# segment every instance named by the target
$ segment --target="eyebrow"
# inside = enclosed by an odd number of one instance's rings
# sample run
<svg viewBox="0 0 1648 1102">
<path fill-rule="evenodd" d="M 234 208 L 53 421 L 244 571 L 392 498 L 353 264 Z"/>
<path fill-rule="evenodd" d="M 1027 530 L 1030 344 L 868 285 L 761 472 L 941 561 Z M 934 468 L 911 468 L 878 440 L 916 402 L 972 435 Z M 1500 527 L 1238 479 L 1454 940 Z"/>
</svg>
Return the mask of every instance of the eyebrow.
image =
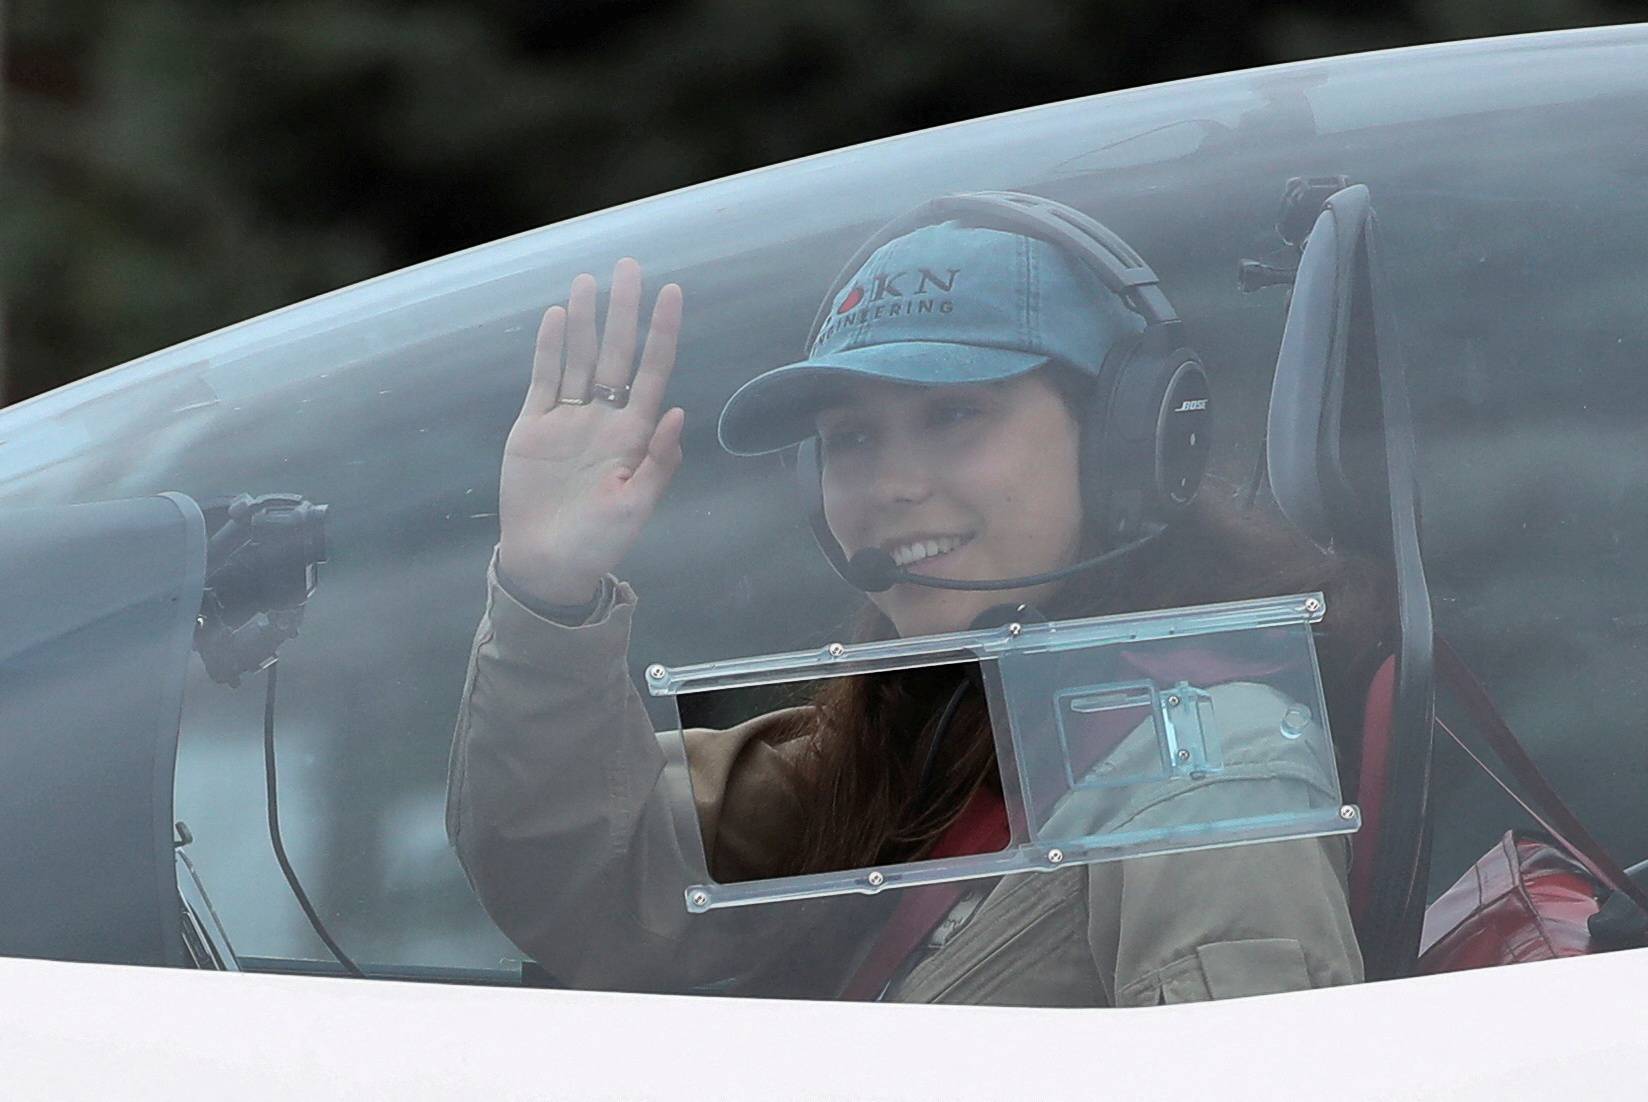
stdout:
<svg viewBox="0 0 1648 1102">
<path fill-rule="evenodd" d="M 922 392 L 923 397 L 934 398 L 958 392 L 986 393 L 1000 393 L 1022 376 L 1014 376 L 1009 378 L 960 383 L 925 386 L 910 384 L 913 388 Z M 873 408 L 881 404 L 871 400 L 855 400 L 841 392 L 818 404 L 813 413 L 815 427 L 823 417 L 834 414 L 846 414 L 869 408 Z"/>
</svg>

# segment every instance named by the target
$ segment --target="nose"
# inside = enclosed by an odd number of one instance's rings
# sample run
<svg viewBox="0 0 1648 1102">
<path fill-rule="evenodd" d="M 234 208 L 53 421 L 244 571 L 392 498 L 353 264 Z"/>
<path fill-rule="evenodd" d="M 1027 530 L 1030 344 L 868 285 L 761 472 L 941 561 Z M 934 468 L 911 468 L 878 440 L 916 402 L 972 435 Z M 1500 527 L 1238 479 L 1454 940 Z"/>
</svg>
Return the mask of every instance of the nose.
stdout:
<svg viewBox="0 0 1648 1102">
<path fill-rule="evenodd" d="M 872 497 L 878 504 L 897 505 L 913 504 L 925 500 L 933 491 L 932 457 L 913 434 L 901 434 L 896 438 L 888 441 L 878 450 L 877 461 L 871 482 Z"/>
</svg>

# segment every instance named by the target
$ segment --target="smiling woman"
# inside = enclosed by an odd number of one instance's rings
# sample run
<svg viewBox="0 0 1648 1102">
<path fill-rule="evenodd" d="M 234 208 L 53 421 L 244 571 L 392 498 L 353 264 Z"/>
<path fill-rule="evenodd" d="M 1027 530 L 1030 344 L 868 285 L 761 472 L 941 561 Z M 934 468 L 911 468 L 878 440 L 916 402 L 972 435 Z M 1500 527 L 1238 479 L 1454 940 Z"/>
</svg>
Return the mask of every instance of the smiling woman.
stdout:
<svg viewBox="0 0 1648 1102">
<path fill-rule="evenodd" d="M 658 410 L 680 323 L 680 291 L 662 288 L 636 371 L 639 266 L 627 259 L 617 265 L 604 334 L 596 337 L 594 279 L 575 279 L 569 304 L 545 313 L 530 392 L 506 449 L 493 612 L 480 628 L 454 753 L 448 826 L 478 892 L 501 927 L 559 976 L 601 983 L 591 963 L 669 954 L 700 984 L 736 948 L 745 990 L 788 972 L 797 993 L 828 997 L 1098 1005 L 1176 1001 L 1350 982 L 1363 975 L 1346 896 L 1347 846 L 1336 836 L 1070 868 L 1051 875 L 908 888 L 888 916 L 851 921 L 857 901 L 821 900 L 803 912 L 769 903 L 733 923 L 710 915 L 636 934 L 690 872 L 658 864 L 672 843 L 671 785 L 649 761 L 657 740 L 624 675 L 621 625 L 636 597 L 613 573 L 681 464 L 679 411 Z M 750 380 L 721 411 L 720 441 L 737 455 L 804 446 L 822 508 L 821 543 L 853 582 L 867 553 L 891 563 L 891 584 L 872 586 L 863 639 L 936 636 L 1009 620 L 1064 620 L 1102 607 L 1164 608 L 1162 587 L 1118 588 L 1120 568 L 1153 553 L 1191 515 L 1209 439 L 1206 376 L 1148 269 L 1113 235 L 1068 206 L 1002 192 L 931 203 L 878 235 L 868 256 L 827 298 L 809 358 Z M 1013 832 L 984 689 L 975 671 L 921 667 L 823 683 L 809 703 L 750 718 L 731 730 L 686 732 L 692 798 L 711 875 L 719 881 L 766 879 L 1004 850 Z M 626 921 L 572 938 L 528 885 L 593 821 L 606 822 L 616 845 L 586 859 L 585 878 L 639 902 L 611 904 Z M 1212 689 L 1223 730 L 1259 729 L 1296 703 L 1262 696 L 1240 706 L 1232 679 Z M 1132 826 L 1198 818 L 1196 784 L 1161 793 Z M 1230 740 L 1223 796 L 1287 784 L 1278 758 L 1242 780 Z M 632 795 L 614 810 L 600 790 L 566 787 L 605 759 Z M 912 272 L 910 296 L 934 295 L 932 311 L 872 307 Z M 1133 261 L 1134 285 L 1119 293 L 1105 281 L 1120 260 Z M 951 946 L 922 945 L 942 923 L 970 933 Z M 798 968 L 798 931 L 830 949 Z M 1302 592 L 1323 573 L 1320 561 L 1286 579 Z M 1126 738 L 1095 766 L 1127 757 Z M 608 756 L 626 744 L 631 760 L 616 767 Z M 531 660 L 536 679 L 510 673 Z M 510 605 L 509 631 L 492 619 Z"/>
</svg>

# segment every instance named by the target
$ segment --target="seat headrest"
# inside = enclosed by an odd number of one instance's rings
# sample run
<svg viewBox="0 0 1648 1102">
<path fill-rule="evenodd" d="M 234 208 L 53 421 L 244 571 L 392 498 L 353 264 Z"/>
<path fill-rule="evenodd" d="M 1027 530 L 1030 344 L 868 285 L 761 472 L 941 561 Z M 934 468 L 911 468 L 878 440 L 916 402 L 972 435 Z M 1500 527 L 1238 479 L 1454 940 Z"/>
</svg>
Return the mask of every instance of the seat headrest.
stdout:
<svg viewBox="0 0 1648 1102">
<path fill-rule="evenodd" d="M 1388 539 L 1384 518 L 1389 499 L 1377 372 L 1375 277 L 1369 240 L 1374 222 L 1367 187 L 1355 184 L 1329 197 L 1305 243 L 1295 280 L 1272 387 L 1266 442 L 1269 481 L 1277 503 L 1288 518 L 1321 547 L 1365 546 Z"/>
</svg>

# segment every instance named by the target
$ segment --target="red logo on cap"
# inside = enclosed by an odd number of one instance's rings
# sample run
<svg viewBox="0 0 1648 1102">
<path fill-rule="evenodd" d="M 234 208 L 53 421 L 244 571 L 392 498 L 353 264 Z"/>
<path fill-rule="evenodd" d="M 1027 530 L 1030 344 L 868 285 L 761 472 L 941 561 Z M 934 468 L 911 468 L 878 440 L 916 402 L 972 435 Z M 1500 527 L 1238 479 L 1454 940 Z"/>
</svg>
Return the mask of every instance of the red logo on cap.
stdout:
<svg viewBox="0 0 1648 1102">
<path fill-rule="evenodd" d="M 864 297 L 864 289 L 856 284 L 849 293 L 837 307 L 836 314 L 843 314 L 849 311 L 861 302 Z"/>
</svg>

